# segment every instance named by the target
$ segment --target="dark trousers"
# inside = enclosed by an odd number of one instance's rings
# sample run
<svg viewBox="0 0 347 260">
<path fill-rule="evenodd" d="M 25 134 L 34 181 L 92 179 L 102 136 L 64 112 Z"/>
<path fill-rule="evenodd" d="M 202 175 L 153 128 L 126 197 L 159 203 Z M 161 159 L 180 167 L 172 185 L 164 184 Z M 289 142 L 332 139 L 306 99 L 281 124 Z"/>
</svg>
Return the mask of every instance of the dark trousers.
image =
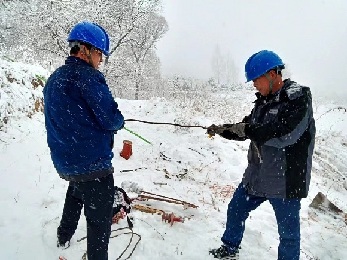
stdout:
<svg viewBox="0 0 347 260">
<path fill-rule="evenodd" d="M 109 174 L 108 176 L 95 180 L 84 182 L 70 182 L 66 195 L 64 207 L 61 221 L 57 231 L 58 239 L 60 243 L 64 243 L 70 240 L 76 230 L 81 213 L 82 208 L 84 205 L 84 213 L 86 217 L 87 225 L 87 252 L 88 260 L 108 260 L 108 247 L 112 221 L 112 211 L 114 199 L 114 182 L 113 175 Z"/>
<path fill-rule="evenodd" d="M 299 260 L 300 252 L 300 219 L 299 215 L 300 209 L 300 199 L 281 199 L 267 198 L 250 195 L 247 192 L 242 183 L 241 183 L 236 190 L 228 206 L 226 229 L 223 235 L 222 240 L 223 243 L 230 248 L 238 248 L 241 242 L 245 228 L 245 222 L 248 217 L 250 212 L 258 207 L 262 203 L 268 199 L 274 210 L 277 222 L 280 243 L 278 249 L 278 260 Z"/>
</svg>

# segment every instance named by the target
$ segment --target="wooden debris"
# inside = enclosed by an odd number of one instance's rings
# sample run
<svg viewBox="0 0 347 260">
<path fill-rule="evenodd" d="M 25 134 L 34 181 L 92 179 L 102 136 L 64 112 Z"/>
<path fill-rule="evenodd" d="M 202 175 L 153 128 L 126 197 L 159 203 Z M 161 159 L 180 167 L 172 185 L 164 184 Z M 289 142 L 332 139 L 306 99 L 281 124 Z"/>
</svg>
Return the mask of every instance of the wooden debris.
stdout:
<svg viewBox="0 0 347 260">
<path fill-rule="evenodd" d="M 141 205 L 137 204 L 133 205 L 132 204 L 132 208 L 138 210 L 142 212 L 154 214 L 159 214 L 157 215 L 164 213 L 166 213 L 162 210 L 161 210 L 151 207 Z"/>
<path fill-rule="evenodd" d="M 320 192 L 319 191 L 309 206 L 310 207 L 318 209 L 326 208 L 330 210 L 335 213 L 343 213 L 343 211 L 330 201 L 329 201 L 325 195 Z"/>
<path fill-rule="evenodd" d="M 344 217 L 345 224 L 347 225 L 347 214 L 343 212 L 343 211 L 330 201 L 328 199 L 323 193 L 319 192 L 318 192 L 314 199 L 312 201 L 309 207 L 316 208 L 314 209 L 328 210 L 336 214 L 341 215 Z"/>
<path fill-rule="evenodd" d="M 170 203 L 176 204 L 180 204 L 184 206 L 184 208 L 190 207 L 194 208 L 198 208 L 199 207 L 191 203 L 181 200 L 165 196 L 152 193 L 144 191 L 143 190 L 139 196 L 133 200 L 153 200 L 164 201 Z"/>
</svg>

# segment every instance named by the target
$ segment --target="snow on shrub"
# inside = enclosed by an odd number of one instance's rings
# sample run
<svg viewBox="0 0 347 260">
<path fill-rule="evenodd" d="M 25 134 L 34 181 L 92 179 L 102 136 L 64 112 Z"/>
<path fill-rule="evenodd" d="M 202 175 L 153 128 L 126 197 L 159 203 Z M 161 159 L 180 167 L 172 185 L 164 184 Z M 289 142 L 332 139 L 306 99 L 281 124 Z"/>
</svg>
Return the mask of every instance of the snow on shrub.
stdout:
<svg viewBox="0 0 347 260">
<path fill-rule="evenodd" d="M 8 61 L 0 58 L 0 131 L 4 125 L 10 123 L 11 119 L 20 118 L 25 116 L 30 117 L 36 112 L 42 112 L 43 106 L 43 96 L 42 92 L 45 81 L 50 73 L 40 66 L 21 63 L 19 62 Z"/>
</svg>

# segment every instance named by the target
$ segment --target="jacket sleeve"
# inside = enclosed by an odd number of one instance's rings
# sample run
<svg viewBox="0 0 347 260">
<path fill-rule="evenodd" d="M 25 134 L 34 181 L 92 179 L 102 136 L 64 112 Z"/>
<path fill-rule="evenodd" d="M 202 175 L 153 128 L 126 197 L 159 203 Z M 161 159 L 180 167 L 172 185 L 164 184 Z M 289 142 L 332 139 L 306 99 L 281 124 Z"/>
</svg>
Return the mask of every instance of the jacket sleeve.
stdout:
<svg viewBox="0 0 347 260">
<path fill-rule="evenodd" d="M 107 85 L 104 77 L 100 71 L 89 77 L 81 89 L 82 95 L 95 115 L 96 119 L 99 123 L 102 128 L 107 130 L 116 131 L 122 128 L 124 124 L 124 118 L 119 109 L 118 110 L 118 105 L 115 101 Z"/>
<path fill-rule="evenodd" d="M 227 129 L 233 125 L 234 124 L 223 124 L 223 127 L 227 128 L 219 135 L 222 137 L 226 139 L 238 141 L 244 141 L 248 138 L 246 136 L 244 137 L 240 137 L 236 134 L 231 131 L 230 131 Z M 244 123 L 249 123 L 251 115 L 252 114 L 245 116 L 241 122 Z"/>
<path fill-rule="evenodd" d="M 245 130 L 246 134 L 251 140 L 256 142 L 259 144 L 263 144 L 280 148 L 294 144 L 298 140 L 308 127 L 310 118 L 312 114 L 311 94 L 308 89 L 302 88 L 300 93 L 289 97 L 279 112 L 277 120 L 263 124 L 248 124 Z"/>
<path fill-rule="evenodd" d="M 244 141 L 248 138 L 246 137 L 240 137 L 236 134 L 232 132 L 227 129 L 225 130 L 220 134 L 219 135 L 224 138 L 230 140 L 240 141 Z M 228 127 L 228 124 L 225 124 L 222 126 L 227 127 Z M 230 124 L 229 126 L 231 126 Z"/>
</svg>

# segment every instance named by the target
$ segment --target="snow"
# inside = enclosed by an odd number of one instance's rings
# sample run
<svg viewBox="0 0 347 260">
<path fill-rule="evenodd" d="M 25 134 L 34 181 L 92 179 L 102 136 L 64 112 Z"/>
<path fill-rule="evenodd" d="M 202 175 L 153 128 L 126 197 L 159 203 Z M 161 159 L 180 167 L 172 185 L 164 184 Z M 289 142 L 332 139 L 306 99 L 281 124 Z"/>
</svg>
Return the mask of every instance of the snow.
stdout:
<svg viewBox="0 0 347 260">
<path fill-rule="evenodd" d="M 115 184 L 127 188 L 137 186 L 145 191 L 186 201 L 198 205 L 197 209 L 156 201 L 148 201 L 151 206 L 185 218 L 184 223 L 169 224 L 162 221 L 161 216 L 133 210 L 134 232 L 140 235 L 141 239 L 130 259 L 188 259 L 213 259 L 208 253 L 209 249 L 219 247 L 221 243 L 220 239 L 225 227 L 227 206 L 233 191 L 241 179 L 247 163 L 246 156 L 249 142 L 228 141 L 219 137 L 209 139 L 202 128 L 179 128 L 168 125 L 153 125 L 127 121 L 126 127 L 150 141 L 151 145 L 122 129 L 115 137 L 115 156 L 113 160 Z M 68 183 L 60 179 L 53 166 L 47 145 L 43 114 L 26 108 L 41 96 L 42 86 L 33 91 L 31 81 L 38 76 L 47 77 L 49 73 L 38 66 L 0 61 L 0 122 L 6 115 L 9 121 L 2 125 L 0 131 L 0 170 L 2 177 L 0 184 L 0 246 L 0 259 L 22 259 L 31 258 L 40 260 L 57 259 L 60 254 L 70 260 L 81 259 L 86 249 L 86 240 L 77 241 L 86 235 L 86 222 L 83 215 L 70 247 L 64 250 L 56 248 L 56 229 L 59 224 Z M 319 191 L 347 214 L 347 168 L 345 162 L 347 157 L 346 104 L 323 98 L 315 97 L 314 109 L 317 122 L 317 135 L 309 197 L 302 200 L 301 220 L 302 228 L 301 259 L 347 259 L 347 229 L 344 216 L 325 210 L 314 209 L 308 206 Z M 230 94 L 233 100 L 223 107 L 211 108 L 207 113 L 158 98 L 141 101 L 116 99 L 124 116 L 141 120 L 208 126 L 212 123 L 228 122 L 223 113 L 230 115 L 230 123 L 245 116 L 253 98 L 253 92 L 240 89 Z M 270 204 L 266 202 L 252 212 L 246 223 L 246 228 L 239 259 L 277 259 L 278 236 L 275 217 Z M 109 259 L 117 259 L 126 248 L 131 238 L 127 230 L 118 230 L 111 234 L 123 234 L 110 239 Z M 133 154 L 128 161 L 119 156 L 124 140 L 132 140 Z M 135 235 L 129 248 L 120 259 L 124 259 L 129 255 L 137 240 Z M 126 220 L 112 226 L 113 230 L 128 226 Z M 8 81 L 9 72 L 16 79 L 15 84 Z M 132 198 L 136 196 L 135 190 L 128 192 Z"/>
</svg>

